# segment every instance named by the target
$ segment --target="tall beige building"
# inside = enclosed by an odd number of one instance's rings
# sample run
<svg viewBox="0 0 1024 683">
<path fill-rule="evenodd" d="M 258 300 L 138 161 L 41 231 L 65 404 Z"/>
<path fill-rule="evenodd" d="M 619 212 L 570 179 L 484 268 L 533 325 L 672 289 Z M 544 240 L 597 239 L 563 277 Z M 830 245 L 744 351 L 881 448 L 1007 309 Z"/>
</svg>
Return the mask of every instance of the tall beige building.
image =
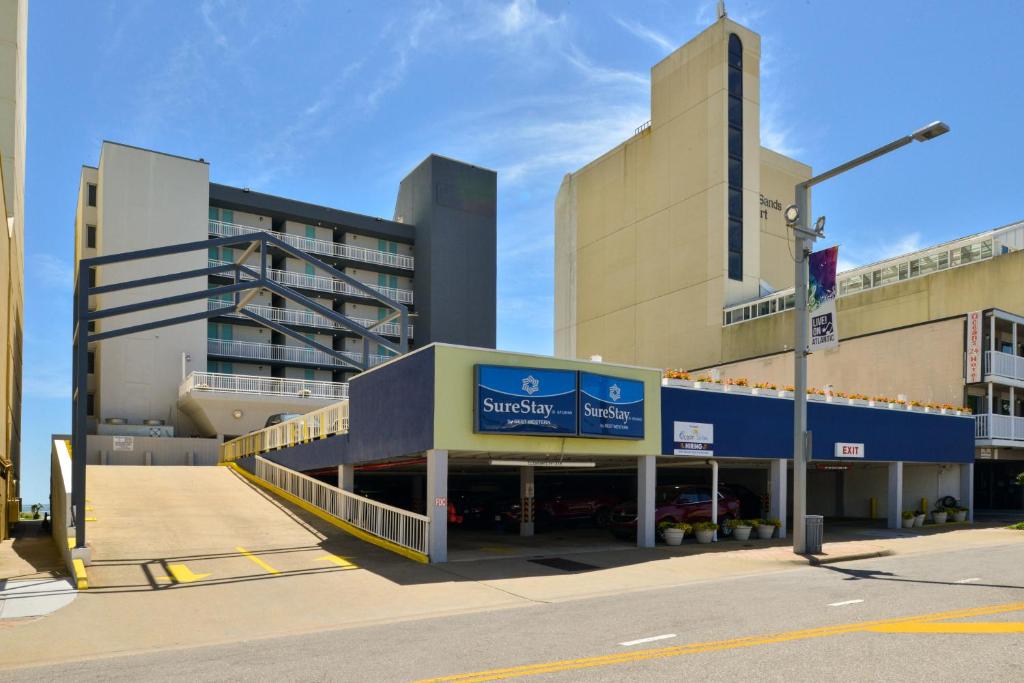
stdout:
<svg viewBox="0 0 1024 683">
<path fill-rule="evenodd" d="M 810 177 L 811 168 L 760 145 L 760 36 L 724 17 L 651 69 L 651 120 L 638 128 L 634 136 L 563 180 L 556 204 L 555 343 L 556 355 L 585 358 L 597 354 L 609 361 L 659 366 L 706 365 L 722 361 L 722 308 L 792 285 L 791 242 L 781 212 L 796 182 Z"/>
<path fill-rule="evenodd" d="M 759 145 L 759 37 L 725 17 L 652 68 L 652 118 L 633 137 L 564 179 L 556 202 L 555 343 L 557 355 L 582 358 L 600 354 L 607 361 L 690 370 L 700 374 L 785 386 L 793 383 L 793 246 L 781 210 L 794 201 L 793 185 L 811 175 L 811 168 Z M 1024 223 L 1016 222 L 840 273 L 837 278 L 839 348 L 809 356 L 809 386 L 871 397 L 970 407 L 975 414 L 977 458 L 975 501 L 980 508 L 1021 507 L 1024 497 L 1011 481 L 1024 467 Z"/>
<path fill-rule="evenodd" d="M 28 0 L 0 0 L 0 163 L 0 217 L 4 222 L 0 236 L 0 336 L 3 340 L 3 355 L 0 359 L 0 540 L 7 538 L 20 508 L 19 491 L 21 426 L 24 252 L 24 191 L 26 136 L 26 77 Z"/>
</svg>

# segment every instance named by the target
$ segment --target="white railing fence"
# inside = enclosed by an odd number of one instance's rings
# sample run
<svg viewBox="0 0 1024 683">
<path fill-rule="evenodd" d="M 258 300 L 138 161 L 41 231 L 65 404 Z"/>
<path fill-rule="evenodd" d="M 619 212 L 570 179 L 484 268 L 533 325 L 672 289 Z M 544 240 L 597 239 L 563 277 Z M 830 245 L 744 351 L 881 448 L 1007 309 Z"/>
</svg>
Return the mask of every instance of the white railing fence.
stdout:
<svg viewBox="0 0 1024 683">
<path fill-rule="evenodd" d="M 361 247 L 353 245 L 265 230 L 253 227 L 213 220 L 209 220 L 209 234 L 220 236 L 236 236 L 263 232 L 267 232 L 296 248 L 306 252 L 331 256 L 339 258 L 405 269 L 413 271 L 415 264 L 415 257 Z"/>
<path fill-rule="evenodd" d="M 330 277 L 325 276 L 271 268 L 267 268 L 267 276 L 274 281 L 287 286 L 334 293 L 374 300 L 371 295 L 347 282 Z M 388 287 L 370 283 L 362 283 L 368 288 L 401 303 L 410 304 L 414 303 L 414 295 L 412 290 Z M 212 267 L 231 264 L 231 262 L 215 259 L 208 259 L 208 266 Z M 241 277 L 245 280 L 251 280 L 256 278 L 244 272 Z M 247 264 L 255 270 L 259 270 L 257 264 Z"/>
<path fill-rule="evenodd" d="M 221 445 L 220 449 L 222 462 L 230 462 L 241 457 L 256 455 L 270 451 L 293 446 L 336 434 L 344 434 L 348 432 L 349 424 L 349 402 L 345 399 L 284 422 L 236 438 Z"/>
<path fill-rule="evenodd" d="M 367 533 L 400 546 L 426 555 L 428 551 L 429 517 L 375 501 L 335 487 L 257 456 L 254 460 L 254 473 L 256 477 Z"/>
<path fill-rule="evenodd" d="M 307 364 L 312 365 L 346 367 L 350 367 L 340 359 L 319 349 L 303 346 L 294 346 L 236 340 L 227 340 L 208 338 L 208 354 L 225 357 Z M 368 358 L 371 366 L 382 363 L 395 357 L 371 353 Z M 342 351 L 342 355 L 358 363 L 362 361 L 362 352 Z"/>
<path fill-rule="evenodd" d="M 179 398 L 195 391 L 204 391 L 218 393 L 288 396 L 308 398 L 341 400 L 348 397 L 348 384 L 339 382 L 315 381 L 224 373 L 200 372 L 191 372 L 179 388 Z"/>
<path fill-rule="evenodd" d="M 985 356 L 984 373 L 1018 380 L 1024 381 L 1024 357 L 997 351 L 986 351 Z"/>
<path fill-rule="evenodd" d="M 342 325 L 315 312 L 306 310 L 282 308 L 256 304 L 249 304 L 244 307 L 272 321 L 288 324 L 329 329 L 347 329 Z M 367 328 L 377 325 L 373 330 L 379 334 L 390 336 L 400 336 L 400 324 L 393 322 L 385 323 L 378 325 L 379 321 L 360 317 L 348 316 L 355 322 Z M 210 298 L 208 302 L 208 310 L 226 309 L 221 315 L 241 318 L 245 318 L 245 314 L 232 310 L 232 301 L 222 301 L 216 298 Z M 411 338 L 414 332 L 414 327 L 411 323 L 408 327 L 408 333 Z"/>
<path fill-rule="evenodd" d="M 999 439 L 1024 441 L 1024 417 L 994 414 L 980 414 L 975 416 L 975 438 L 980 439 Z"/>
</svg>

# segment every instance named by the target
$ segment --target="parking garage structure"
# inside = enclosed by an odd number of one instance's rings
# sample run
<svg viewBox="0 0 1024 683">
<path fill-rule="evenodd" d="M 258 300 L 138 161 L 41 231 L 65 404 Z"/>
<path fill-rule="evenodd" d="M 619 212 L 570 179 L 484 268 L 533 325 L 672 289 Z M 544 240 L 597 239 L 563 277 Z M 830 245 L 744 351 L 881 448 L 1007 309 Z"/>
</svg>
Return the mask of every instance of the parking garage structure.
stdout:
<svg viewBox="0 0 1024 683">
<path fill-rule="evenodd" d="M 574 515 L 605 523 L 615 500 L 629 501 L 637 547 L 652 547 L 656 540 L 659 485 L 699 485 L 714 495 L 746 495 L 742 515 L 781 519 L 780 536 L 787 534 L 793 407 L 791 396 L 755 395 L 752 390 L 662 379 L 662 370 L 433 343 L 352 378 L 346 432 L 259 454 L 260 458 L 292 471 L 313 474 L 348 493 L 378 500 L 407 513 L 425 537 L 417 549 L 391 547 L 420 561 L 444 562 L 449 560 L 449 529 L 458 529 L 474 505 L 458 502 L 471 487 L 486 509 L 482 532 L 531 537 L 552 510 L 541 489 L 588 490 Z M 919 409 L 860 406 L 813 400 L 808 407 L 813 442 L 808 511 L 831 517 L 881 518 L 898 527 L 902 511 L 951 495 L 969 508 L 974 452 L 973 423 L 969 416 L 923 412 Z M 515 513 L 500 521 L 488 517 L 504 499 Z M 254 473 L 256 457 L 239 458 L 237 465 Z M 388 541 L 366 538 L 388 548 Z"/>
</svg>

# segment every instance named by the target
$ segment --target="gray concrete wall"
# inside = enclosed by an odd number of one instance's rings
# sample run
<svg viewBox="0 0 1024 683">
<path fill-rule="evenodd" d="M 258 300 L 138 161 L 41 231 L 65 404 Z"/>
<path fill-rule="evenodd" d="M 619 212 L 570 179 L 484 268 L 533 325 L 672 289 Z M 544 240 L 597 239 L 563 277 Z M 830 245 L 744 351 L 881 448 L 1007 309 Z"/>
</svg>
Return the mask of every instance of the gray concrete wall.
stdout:
<svg viewBox="0 0 1024 683">
<path fill-rule="evenodd" d="M 113 143 L 103 142 L 99 168 L 98 217 L 104 255 L 206 239 L 209 184 L 208 164 Z M 145 419 L 164 419 L 181 434 L 195 431 L 191 421 L 177 410 L 177 392 L 181 379 L 181 353 L 189 353 L 192 369 L 206 369 L 206 321 L 199 321 L 101 342 L 98 354 L 98 418 L 122 417 L 135 424 Z M 97 278 L 98 285 L 205 267 L 208 258 L 205 250 L 190 253 L 102 267 Z M 204 278 L 99 296 L 99 304 L 105 308 L 206 288 Z M 101 321 L 104 330 L 205 310 L 204 300 Z"/>
<path fill-rule="evenodd" d="M 218 464 L 220 439 L 134 437 L 132 451 L 114 450 L 113 443 L 114 436 L 91 435 L 87 436 L 87 465 L 133 465 L 178 466 L 193 465 L 211 466 Z"/>
<path fill-rule="evenodd" d="M 496 341 L 496 172 L 431 154 L 401 182 L 395 210 L 395 220 L 415 225 L 415 248 L 416 268 L 414 284 L 416 319 L 415 341 L 418 348 L 433 342 L 446 342 L 494 349 Z"/>
</svg>

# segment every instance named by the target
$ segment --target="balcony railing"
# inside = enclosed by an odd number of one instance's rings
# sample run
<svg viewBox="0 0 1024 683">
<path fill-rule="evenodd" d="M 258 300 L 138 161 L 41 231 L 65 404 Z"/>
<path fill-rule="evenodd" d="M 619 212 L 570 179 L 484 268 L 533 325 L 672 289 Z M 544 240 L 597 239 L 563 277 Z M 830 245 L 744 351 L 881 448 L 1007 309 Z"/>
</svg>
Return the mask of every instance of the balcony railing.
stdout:
<svg viewBox="0 0 1024 683">
<path fill-rule="evenodd" d="M 1020 441 L 1024 442 L 1024 417 L 993 414 L 980 414 L 975 416 L 975 433 L 976 439 L 990 440 L 994 439 Z"/>
<path fill-rule="evenodd" d="M 191 372 L 179 388 L 179 398 L 194 392 L 204 392 L 272 396 L 297 397 L 337 401 L 348 397 L 348 384 L 328 381 L 311 381 L 250 375 L 204 372 Z"/>
<path fill-rule="evenodd" d="M 984 374 L 1024 382 L 1024 358 L 1016 355 L 995 351 L 986 351 L 984 357 Z"/>
<path fill-rule="evenodd" d="M 267 274 L 269 278 L 286 286 L 301 288 L 369 299 L 373 299 L 363 291 L 346 282 L 329 277 L 276 269 L 268 267 Z M 386 287 L 370 283 L 364 283 L 366 287 L 374 290 L 400 303 L 413 304 L 413 291 L 405 289 Z M 211 267 L 228 264 L 231 262 L 221 260 L 209 259 L 207 264 Z M 241 279 L 254 279 L 251 275 L 243 274 Z"/>
<path fill-rule="evenodd" d="M 840 273 L 837 277 L 837 296 L 842 297 L 908 280 L 926 276 L 936 272 L 987 260 L 1005 254 L 1024 249 L 1024 221 L 1012 225 L 978 234 Z M 794 291 L 792 287 L 746 303 L 728 307 L 723 310 L 723 325 L 727 326 L 782 312 L 794 308 Z"/>
<path fill-rule="evenodd" d="M 312 411 L 308 413 L 242 436 L 221 445 L 221 462 L 229 462 L 241 457 L 255 455 L 269 451 L 293 446 L 335 434 L 343 434 L 348 432 L 349 424 L 349 401 L 345 399 Z"/>
<path fill-rule="evenodd" d="M 348 367 L 342 360 L 318 349 L 302 346 L 292 346 L 255 342 L 215 339 L 209 338 L 208 343 L 208 353 L 217 356 L 272 362 L 271 361 L 333 367 Z M 370 354 L 369 359 L 370 366 L 382 363 L 396 356 Z M 342 355 L 358 363 L 362 361 L 362 353 L 358 352 L 342 351 Z"/>
<path fill-rule="evenodd" d="M 263 232 L 269 232 L 288 244 L 306 252 L 373 264 L 413 270 L 415 265 L 414 257 L 346 244 L 288 234 L 280 232 L 263 230 L 259 228 L 214 220 L 209 220 L 209 234 L 220 236 L 235 236 Z"/>
<path fill-rule="evenodd" d="M 332 330 L 341 330 L 348 329 L 336 322 L 312 311 L 289 309 L 260 305 L 251 304 L 244 307 L 272 321 L 286 324 L 322 328 Z M 400 325 L 394 321 L 377 326 L 373 331 L 386 336 L 400 336 Z M 207 309 L 211 311 L 230 306 L 231 302 L 210 298 Z M 367 328 L 376 325 L 379 321 L 370 319 L 350 316 L 353 321 Z M 234 317 L 245 318 L 243 314 L 230 310 L 222 315 Z M 413 337 L 413 325 L 409 325 L 409 336 Z"/>
</svg>

